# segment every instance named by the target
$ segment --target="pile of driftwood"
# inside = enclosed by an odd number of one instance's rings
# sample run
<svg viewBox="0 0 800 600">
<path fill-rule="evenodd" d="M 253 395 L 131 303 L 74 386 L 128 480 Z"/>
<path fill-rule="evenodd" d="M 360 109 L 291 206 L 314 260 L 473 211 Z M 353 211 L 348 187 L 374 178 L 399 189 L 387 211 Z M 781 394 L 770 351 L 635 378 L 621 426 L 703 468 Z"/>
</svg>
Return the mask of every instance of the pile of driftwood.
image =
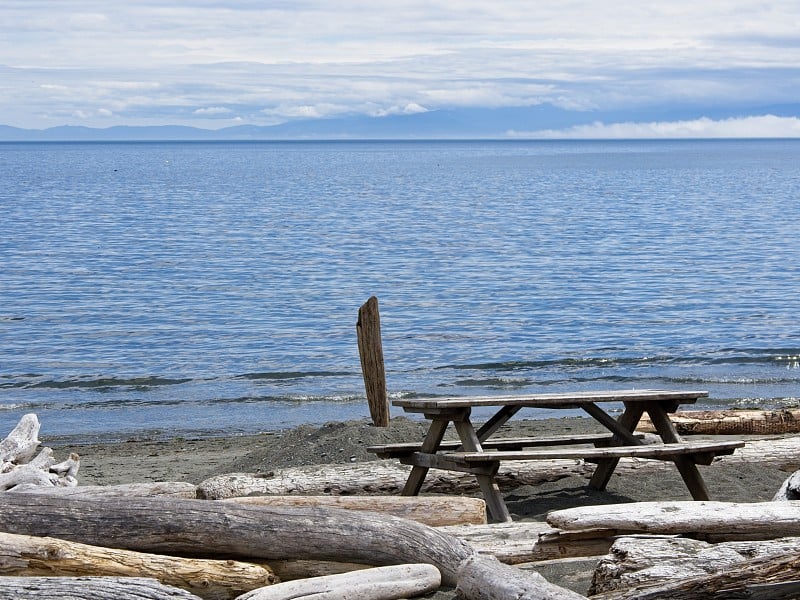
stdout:
<svg viewBox="0 0 800 600">
<path fill-rule="evenodd" d="M 248 599 L 375 600 L 412 597 L 451 587 L 463 598 L 480 600 L 526 599 L 577 600 L 586 597 L 552 584 L 534 571 L 541 562 L 598 556 L 591 594 L 598 599 L 788 597 L 797 589 L 800 531 L 799 474 L 790 477 L 772 502 L 748 504 L 701 502 L 642 503 L 552 511 L 546 523 L 507 523 L 487 525 L 483 501 L 458 495 L 406 498 L 384 494 L 400 491 L 408 472 L 392 461 L 287 469 L 264 475 L 233 474 L 212 478 L 197 486 L 185 482 L 76 487 L 78 456 L 56 465 L 48 448 L 38 451 L 38 420 L 28 414 L 0 445 L 4 481 L 0 502 L 0 598 L 161 598 Z M 800 437 L 750 442 L 744 450 L 717 460 L 734 468 L 740 459 L 789 464 L 800 455 Z M 574 461 L 519 463 L 499 481 L 516 485 L 539 482 L 592 468 Z M 429 480 L 429 491 L 465 493 L 473 488 L 473 478 L 446 472 Z M 662 464 L 652 461 L 628 461 L 621 469 L 658 469 Z"/>
<path fill-rule="evenodd" d="M 479 551 L 459 537 L 406 518 L 374 512 L 380 505 L 376 501 L 368 511 L 328 506 L 310 500 L 258 505 L 254 500 L 218 502 L 185 497 L 190 493 L 184 483 L 101 487 L 74 487 L 79 457 L 72 456 L 69 470 L 40 457 L 53 455 L 47 448 L 37 455 L 39 425 L 35 415 L 27 415 L 2 444 L 4 469 L 10 474 L 39 470 L 42 476 L 21 478 L 0 496 L 0 598 L 94 598 L 98 599 L 235 598 L 252 600 L 312 598 L 316 600 L 375 600 L 411 597 L 435 591 L 442 585 L 453 587 L 464 598 L 480 600 L 537 598 L 580 599 L 579 595 L 551 584 L 538 574 L 517 569 Z M 485 506 L 468 498 L 464 509 L 473 521 L 476 504 L 480 521 L 485 519 Z"/>
</svg>

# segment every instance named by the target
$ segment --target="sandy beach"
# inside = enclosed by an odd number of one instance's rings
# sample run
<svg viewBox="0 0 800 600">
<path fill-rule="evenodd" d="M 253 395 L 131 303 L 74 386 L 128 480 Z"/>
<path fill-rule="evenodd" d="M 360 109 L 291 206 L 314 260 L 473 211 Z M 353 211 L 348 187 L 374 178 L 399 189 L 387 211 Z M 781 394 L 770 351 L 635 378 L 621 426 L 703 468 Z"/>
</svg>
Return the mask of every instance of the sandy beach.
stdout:
<svg viewBox="0 0 800 600">
<path fill-rule="evenodd" d="M 198 483 L 214 475 L 235 472 L 263 473 L 273 469 L 295 466 L 377 460 L 365 448 L 371 444 L 421 439 L 425 430 L 425 424 L 397 416 L 387 429 L 374 428 L 369 421 L 331 422 L 320 427 L 304 426 L 281 432 L 223 438 L 189 439 L 133 439 L 122 442 L 81 444 L 70 438 L 48 439 L 43 436 L 42 442 L 55 450 L 57 458 L 75 451 L 82 457 L 78 478 L 81 485 L 103 485 L 155 481 L 182 481 Z M 505 498 L 514 520 L 544 520 L 548 511 L 575 506 L 655 500 L 691 500 L 690 496 L 676 469 L 666 469 L 658 473 L 616 472 L 605 492 L 588 489 L 586 476 L 569 475 L 561 479 L 534 486 L 524 485 L 505 491 Z M 774 466 L 740 463 L 735 465 L 714 465 L 700 468 L 715 500 L 749 502 L 770 500 L 795 465 Z M 598 424 L 588 418 L 566 418 L 562 419 L 516 421 L 508 430 L 507 435 L 588 433 L 600 430 Z M 595 560 L 562 564 L 544 565 L 537 569 L 550 580 L 585 594 Z M 436 599 L 452 597 L 441 591 Z"/>
</svg>

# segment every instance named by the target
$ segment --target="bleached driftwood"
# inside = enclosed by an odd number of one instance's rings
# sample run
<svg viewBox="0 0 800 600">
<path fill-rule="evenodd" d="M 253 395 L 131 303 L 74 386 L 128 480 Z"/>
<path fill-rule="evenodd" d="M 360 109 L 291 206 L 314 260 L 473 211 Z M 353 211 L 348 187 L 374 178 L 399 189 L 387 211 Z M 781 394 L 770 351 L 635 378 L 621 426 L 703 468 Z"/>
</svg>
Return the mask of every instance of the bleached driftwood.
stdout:
<svg viewBox="0 0 800 600">
<path fill-rule="evenodd" d="M 32 413 L 23 416 L 9 435 L 4 440 L 0 441 L 0 464 L 9 463 L 23 464 L 28 462 L 33 458 L 40 443 L 38 439 L 40 424 L 36 415 Z"/>
<path fill-rule="evenodd" d="M 660 584 L 670 580 L 691 578 L 725 570 L 735 570 L 755 559 L 779 556 L 798 555 L 800 548 L 800 538 L 784 538 L 767 541 L 728 542 L 715 544 L 681 537 L 621 537 L 615 541 L 608 554 L 599 561 L 595 569 L 590 594 L 596 594 Z"/>
<path fill-rule="evenodd" d="M 800 471 L 796 471 L 787 478 L 771 500 L 776 501 L 780 502 L 795 500 L 800 500 Z"/>
<path fill-rule="evenodd" d="M 582 597 L 523 571 L 503 564 L 493 558 L 480 555 L 467 543 L 422 524 L 392 516 L 328 508 L 264 507 L 221 502 L 159 498 L 96 499 L 58 498 L 47 495 L 0 494 L 0 530 L 34 536 L 56 535 L 60 538 L 84 543 L 142 551 L 213 555 L 267 560 L 294 559 L 345 561 L 381 566 L 395 564 L 424 563 L 433 565 L 441 572 L 443 583 L 461 588 L 462 572 L 469 574 L 464 596 L 468 600 L 504 600 L 546 597 L 573 600 Z M 469 568 L 464 572 L 461 568 L 468 560 Z M 483 577 L 487 585 L 479 585 Z"/>
<path fill-rule="evenodd" d="M 119 600 L 129 598 L 140 600 L 200 600 L 197 596 L 181 589 L 165 585 L 153 579 L 126 577 L 0 577 L 0 600 L 71 600 Z"/>
<path fill-rule="evenodd" d="M 736 410 L 706 411 L 684 411 L 673 414 L 670 418 L 679 434 L 686 435 L 698 434 L 717 435 L 755 435 L 800 433 L 800 409 L 781 409 L 779 410 Z M 655 427 L 645 414 L 637 427 L 637 431 L 648 432 L 655 432 Z"/>
<path fill-rule="evenodd" d="M 281 583 L 252 591 L 240 596 L 237 600 L 394 600 L 415 597 L 436 591 L 441 586 L 441 575 L 434 566 L 426 564 L 410 564 L 372 568 L 354 572 Z"/>
<path fill-rule="evenodd" d="M 399 495 L 408 477 L 410 467 L 401 464 L 396 460 L 383 460 L 340 465 L 336 464 L 309 466 L 282 469 L 263 474 L 234 473 L 216 476 L 203 481 L 198 487 L 198 498 L 221 499 L 237 496 L 258 495 L 329 495 L 392 494 Z M 523 485 L 536 485 L 574 475 L 590 477 L 596 465 L 579 460 L 537 460 L 533 461 L 515 461 L 511 464 L 501 464 L 496 480 L 501 489 L 509 489 Z M 738 449 L 733 455 L 716 457 L 713 464 L 723 466 L 757 462 L 768 465 L 798 464 L 800 453 L 800 435 L 791 437 L 748 441 L 745 447 Z M 431 470 L 423 484 L 422 493 L 445 494 L 466 494 L 480 492 L 475 477 L 469 474 L 446 471 Z M 637 459 L 621 459 L 615 473 L 672 471 L 676 468 L 671 462 Z"/>
<path fill-rule="evenodd" d="M 564 530 L 611 529 L 619 532 L 659 534 L 687 534 L 708 539 L 770 539 L 789 536 L 800 536 L 800 501 L 744 503 L 735 503 L 704 501 L 661 501 L 589 506 L 554 511 L 548 514 L 547 522 L 554 527 Z"/>
<path fill-rule="evenodd" d="M 11 493 L 45 493 L 60 497 L 74 497 L 93 498 L 110 497 L 115 498 L 138 497 L 153 497 L 157 496 L 192 499 L 196 498 L 196 485 L 186 482 L 143 482 L 138 483 L 98 486 L 59 487 L 43 489 L 36 487 L 28 487 L 14 488 Z"/>
<path fill-rule="evenodd" d="M 757 558 L 732 568 L 701 575 L 632 588 L 623 591 L 619 590 L 592 596 L 592 600 L 728 600 L 736 598 L 756 600 L 770 600 L 800 598 L 800 581 L 797 576 L 800 571 L 800 558 L 795 554 Z"/>
<path fill-rule="evenodd" d="M 275 583 L 277 579 L 272 571 L 264 566 L 229 560 L 210 560 L 181 558 L 94 546 L 52 538 L 0 533 L 0 575 L 29 576 L 117 576 L 154 578 L 164 584 L 188 590 L 207 600 L 227 600 L 245 592 Z"/>
<path fill-rule="evenodd" d="M 36 452 L 39 445 L 38 436 L 40 425 L 35 414 L 30 413 L 23 416 L 10 435 L 0 442 L 0 492 L 21 487 L 36 487 L 73 486 L 77 485 L 76 475 L 80 465 L 79 456 L 73 452 L 66 461 L 57 463 L 53 457 L 53 451 L 49 448 L 42 448 L 37 456 Z"/>
<path fill-rule="evenodd" d="M 253 496 L 230 498 L 225 501 L 264 506 L 319 506 L 361 511 L 368 511 L 392 515 L 408 519 L 431 526 L 438 526 L 464 524 L 485 524 L 487 520 L 485 503 L 482 499 L 456 496 L 419 496 L 415 497 L 403 496 Z"/>
<path fill-rule="evenodd" d="M 439 530 L 459 538 L 471 545 L 480 553 L 490 555 L 507 564 L 518 564 L 565 558 L 599 556 L 608 552 L 614 540 L 615 531 L 593 530 L 586 532 L 565 532 L 554 529 L 546 523 L 538 522 L 506 522 L 483 525 L 464 525 L 440 527 Z"/>
</svg>

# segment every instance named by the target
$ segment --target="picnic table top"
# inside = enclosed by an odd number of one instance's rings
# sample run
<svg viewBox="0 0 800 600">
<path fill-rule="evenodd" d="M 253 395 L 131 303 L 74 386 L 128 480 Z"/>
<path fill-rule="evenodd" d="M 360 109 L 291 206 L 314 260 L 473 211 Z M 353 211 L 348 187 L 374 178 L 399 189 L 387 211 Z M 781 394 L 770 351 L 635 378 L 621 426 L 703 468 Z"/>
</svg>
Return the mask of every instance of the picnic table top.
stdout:
<svg viewBox="0 0 800 600">
<path fill-rule="evenodd" d="M 551 407 L 555 408 L 576 406 L 582 404 L 601 402 L 638 402 L 671 401 L 681 403 L 693 403 L 699 398 L 708 396 L 708 391 L 674 390 L 616 390 L 612 391 L 597 391 L 539 394 L 529 394 L 486 396 L 474 396 L 431 398 L 396 399 L 391 402 L 393 406 L 412 410 L 462 408 L 490 406 Z"/>
</svg>

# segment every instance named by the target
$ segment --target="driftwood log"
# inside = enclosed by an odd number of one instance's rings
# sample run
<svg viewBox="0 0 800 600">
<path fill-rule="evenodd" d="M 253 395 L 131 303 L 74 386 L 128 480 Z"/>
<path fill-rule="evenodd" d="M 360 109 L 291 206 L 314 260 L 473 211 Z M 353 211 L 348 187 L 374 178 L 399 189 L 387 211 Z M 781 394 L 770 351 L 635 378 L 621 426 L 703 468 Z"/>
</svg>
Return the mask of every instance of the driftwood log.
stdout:
<svg viewBox="0 0 800 600">
<path fill-rule="evenodd" d="M 670 580 L 659 584 L 636 587 L 623 591 L 619 590 L 592 596 L 592 600 L 727 600 L 739 599 L 766 600 L 794 599 L 800 597 L 800 581 L 797 576 L 800 571 L 800 557 L 794 554 L 757 558 L 731 569 L 726 569 L 693 577 Z"/>
<path fill-rule="evenodd" d="M 593 582 L 590 594 L 596 594 L 663 584 L 667 581 L 701 576 L 725 570 L 736 570 L 756 559 L 780 556 L 797 556 L 800 552 L 800 538 L 784 538 L 767 541 L 743 541 L 712 544 L 702 541 L 679 537 L 621 537 L 615 541 L 609 553 L 600 560 L 595 568 Z"/>
<path fill-rule="evenodd" d="M 248 591 L 275 583 L 277 579 L 271 570 L 263 566 L 229 560 L 209 560 L 181 558 L 93 546 L 59 539 L 0 533 L 0 575 L 29 576 L 116 576 L 153 578 L 164 584 L 185 589 L 207 600 L 226 600 Z"/>
<path fill-rule="evenodd" d="M 800 501 L 743 503 L 736 503 L 705 501 L 663 501 L 659 502 L 644 502 L 580 507 L 554 511 L 548 514 L 547 521 L 551 526 L 564 530 L 611 529 L 622 533 L 674 534 L 691 536 L 709 540 L 758 539 L 763 540 L 789 536 L 800 536 Z"/>
<path fill-rule="evenodd" d="M 429 496 L 414 497 L 404 496 L 249 496 L 226 499 L 227 502 L 265 506 L 296 506 L 340 508 L 350 510 L 375 512 L 397 516 L 432 526 L 439 526 L 469 524 L 485 524 L 487 520 L 485 502 L 480 498 Z"/>
<path fill-rule="evenodd" d="M 372 513 L 320 508 L 302 508 L 247 506 L 230 503 L 158 498 L 99 499 L 57 498 L 45 495 L 0 494 L 0 530 L 26 535 L 53 536 L 83 543 L 149 552 L 178 553 L 184 555 L 212 555 L 266 560 L 281 559 L 342 560 L 379 566 L 395 564 L 422 563 L 431 564 L 439 570 L 444 584 L 455 586 L 467 600 L 522 600 L 526 598 L 578 599 L 583 597 L 550 583 L 534 573 L 527 573 L 479 554 L 465 542 L 426 526 L 405 519 Z"/>
<path fill-rule="evenodd" d="M 14 488 L 10 493 L 32 493 L 37 494 L 46 493 L 57 497 L 108 498 L 149 497 L 167 497 L 191 499 L 196 498 L 197 490 L 196 485 L 186 482 L 143 482 L 139 483 L 123 484 L 104 486 L 97 485 L 89 486 L 63 487 L 48 488 L 32 487 Z"/>
<path fill-rule="evenodd" d="M 426 564 L 415 564 L 372 568 L 354 572 L 282 583 L 252 591 L 240 596 L 238 600 L 396 600 L 403 598 L 411 598 L 436 591 L 441 586 L 441 575 L 434 566 Z"/>
<path fill-rule="evenodd" d="M 800 433 L 800 409 L 781 409 L 779 410 L 736 410 L 708 411 L 684 411 L 673 414 L 670 418 L 679 434 L 686 435 L 698 434 L 717 435 L 755 435 Z M 643 432 L 655 432 L 655 427 L 645 414 L 636 429 Z"/>
<path fill-rule="evenodd" d="M 165 585 L 153 579 L 126 577 L 2 577 L 0 581 L 0 600 L 120 600 L 124 599 L 149 600 L 200 600 L 197 596 L 181 589 Z"/>
<path fill-rule="evenodd" d="M 327 495 L 400 494 L 411 469 L 395 460 L 383 460 L 342 465 L 334 464 L 279 469 L 265 474 L 234 473 L 216 476 L 203 481 L 198 487 L 198 498 L 219 499 L 257 494 L 262 495 Z M 511 464 L 501 464 L 496 480 L 501 489 L 509 489 L 523 485 L 536 485 L 574 475 L 590 478 L 596 466 L 581 460 L 536 460 L 532 461 L 515 461 Z M 716 457 L 714 465 L 724 466 L 756 462 L 780 467 L 790 471 L 800 469 L 800 436 L 749 441 L 732 455 Z M 471 474 L 432 470 L 423 484 L 422 492 L 436 494 L 467 494 L 480 492 L 475 477 Z M 621 459 L 615 473 L 674 471 L 672 462 L 636 459 Z"/>
</svg>

